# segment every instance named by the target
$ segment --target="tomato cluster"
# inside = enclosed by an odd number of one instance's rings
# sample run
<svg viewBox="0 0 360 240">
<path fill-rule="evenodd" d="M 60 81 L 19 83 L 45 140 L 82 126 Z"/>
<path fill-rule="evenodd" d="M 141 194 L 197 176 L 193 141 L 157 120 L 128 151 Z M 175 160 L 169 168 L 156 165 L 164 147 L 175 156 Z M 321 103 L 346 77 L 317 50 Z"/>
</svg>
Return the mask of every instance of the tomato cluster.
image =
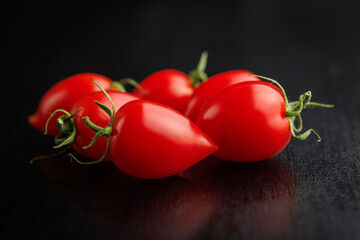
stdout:
<svg viewBox="0 0 360 240">
<path fill-rule="evenodd" d="M 174 69 L 166 69 L 153 73 L 138 83 L 131 79 L 117 82 L 96 73 L 80 73 L 62 80 L 47 91 L 41 99 L 36 112 L 28 118 L 29 123 L 35 128 L 55 137 L 56 148 L 73 149 L 79 154 L 90 160 L 84 162 L 71 155 L 80 164 L 96 164 L 103 161 L 111 161 L 122 171 L 134 177 L 149 179 L 163 178 L 178 174 L 212 154 L 224 160 L 243 162 L 250 162 L 268 159 L 282 151 L 287 145 L 292 137 L 303 140 L 313 133 L 320 139 L 319 135 L 312 129 L 302 132 L 301 110 L 310 107 L 333 107 L 333 105 L 311 102 L 311 92 L 300 95 L 299 100 L 290 103 L 282 86 L 276 80 L 256 75 L 246 70 L 235 70 L 219 73 L 210 77 L 205 73 L 207 55 L 205 51 L 201 56 L 198 66 L 188 74 Z M 127 92 L 121 83 L 136 83 L 133 92 Z"/>
</svg>

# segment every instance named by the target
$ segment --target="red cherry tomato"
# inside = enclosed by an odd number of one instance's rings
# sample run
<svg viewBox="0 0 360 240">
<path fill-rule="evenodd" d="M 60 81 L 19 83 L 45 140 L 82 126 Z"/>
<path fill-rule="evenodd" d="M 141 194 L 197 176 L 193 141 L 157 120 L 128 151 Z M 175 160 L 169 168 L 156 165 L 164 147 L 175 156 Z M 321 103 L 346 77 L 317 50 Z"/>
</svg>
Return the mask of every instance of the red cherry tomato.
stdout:
<svg viewBox="0 0 360 240">
<path fill-rule="evenodd" d="M 28 121 L 33 127 L 40 131 L 45 132 L 45 124 L 51 113 L 58 109 L 63 109 L 69 111 L 74 102 L 78 99 L 92 92 L 99 91 L 98 87 L 91 81 L 92 78 L 102 87 L 106 90 L 109 90 L 112 82 L 112 80 L 102 75 L 94 73 L 81 73 L 68 77 L 62 80 L 50 88 L 41 99 L 35 114 L 29 116 Z M 60 132 L 57 128 L 56 121 L 49 122 L 48 131 L 47 131 L 49 135 L 54 136 L 58 135 Z M 61 116 L 60 112 L 57 116 Z"/>
<path fill-rule="evenodd" d="M 191 121 L 180 113 L 165 105 L 146 100 L 135 100 L 126 104 L 116 112 L 113 128 L 110 140 L 110 149 L 111 159 L 118 168 L 124 172 L 135 177 L 149 179 L 163 178 L 177 174 L 192 166 L 218 149 L 218 148 L 210 138 Z"/>
<path fill-rule="evenodd" d="M 246 70 L 233 70 L 217 74 L 209 78 L 205 81 L 200 84 L 194 91 L 188 102 L 187 106 L 184 112 L 184 114 L 190 118 L 191 120 L 196 121 L 196 118 L 200 110 L 207 100 L 218 92 L 227 87 L 236 83 L 247 81 L 257 81 L 260 79 L 255 76 L 248 76 L 254 74 Z"/>
<path fill-rule="evenodd" d="M 73 147 L 79 154 L 85 157 L 92 159 L 100 159 L 106 150 L 107 141 L 105 136 L 100 136 L 97 140 L 92 147 L 84 149 L 82 148 L 89 145 L 94 137 L 96 133 L 87 126 L 84 122 L 82 118 L 87 116 L 95 124 L 100 127 L 105 128 L 109 124 L 110 118 L 108 114 L 94 102 L 96 101 L 99 102 L 111 109 L 111 104 L 104 93 L 99 91 L 87 95 L 81 98 L 74 103 L 71 109 L 71 113 L 75 112 L 79 109 L 73 118 L 76 130 L 76 135 L 74 140 Z M 135 100 L 139 98 L 129 93 L 109 90 L 111 91 L 106 91 L 113 101 L 115 108 L 115 112 L 126 103 Z M 110 161 L 110 155 L 108 155 L 104 161 Z"/>
<path fill-rule="evenodd" d="M 143 99 L 151 100 L 157 102 L 167 105 L 183 113 L 190 97 L 193 92 L 193 87 L 190 80 L 189 76 L 182 72 L 177 70 L 171 69 L 166 69 L 154 73 L 145 78 L 140 84 L 140 88 L 134 88 L 133 94 Z"/>
<path fill-rule="evenodd" d="M 133 94 L 143 99 L 151 100 L 169 106 L 182 113 L 184 112 L 190 98 L 194 90 L 194 88 L 207 79 L 205 71 L 207 59 L 207 52 L 202 52 L 199 62 L 196 68 L 189 73 L 189 76 L 183 72 L 177 70 L 171 69 L 167 69 L 161 70 L 152 74 L 147 77 L 141 82 L 139 87 L 134 89 Z"/>
<path fill-rule="evenodd" d="M 197 118 L 196 124 L 209 135 L 219 147 L 219 150 L 213 154 L 223 159 L 233 161 L 248 162 L 264 160 L 277 154 L 286 147 L 292 135 L 297 139 L 304 140 L 312 131 L 320 138 L 315 131 L 311 129 L 298 136 L 297 133 L 301 131 L 302 125 L 302 121 L 300 115 L 302 109 L 308 106 L 319 107 L 331 107 L 334 105 L 329 105 L 310 102 L 311 95 L 310 91 L 300 96 L 299 101 L 289 103 L 282 87 L 275 80 L 269 79 L 278 86 L 276 86 L 267 82 L 259 81 L 246 82 L 235 84 L 223 90 L 212 97 L 203 107 Z M 294 125 L 295 119 L 299 121 L 297 126 Z"/>
</svg>

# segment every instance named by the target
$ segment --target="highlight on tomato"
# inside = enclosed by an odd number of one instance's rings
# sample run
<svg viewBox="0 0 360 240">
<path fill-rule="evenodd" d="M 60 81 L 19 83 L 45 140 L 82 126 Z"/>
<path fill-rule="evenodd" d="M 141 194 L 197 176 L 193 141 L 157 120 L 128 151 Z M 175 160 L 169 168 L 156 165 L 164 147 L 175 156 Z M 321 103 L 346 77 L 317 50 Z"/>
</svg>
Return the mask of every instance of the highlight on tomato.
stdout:
<svg viewBox="0 0 360 240">
<path fill-rule="evenodd" d="M 86 158 L 95 160 L 101 158 L 104 152 L 106 151 L 107 141 L 106 137 L 100 136 L 91 148 L 86 148 L 91 142 L 95 136 L 96 133 L 92 130 L 84 123 L 83 118 L 90 118 L 93 124 L 99 128 L 105 128 L 108 124 L 110 120 L 109 115 L 105 113 L 103 109 L 111 107 L 111 103 L 101 91 L 97 91 L 89 94 L 78 99 L 72 106 L 69 111 L 62 109 L 58 109 L 53 112 L 48 119 L 45 126 L 45 134 L 47 134 L 48 125 L 51 121 L 55 122 L 60 132 L 55 138 L 55 148 L 62 148 L 64 149 L 55 155 L 59 155 L 67 151 L 72 147 L 77 153 Z M 139 98 L 130 93 L 113 90 L 108 90 L 107 93 L 112 98 L 115 110 L 116 111 L 127 102 L 139 99 Z M 42 157 L 38 157 L 31 160 L 32 163 L 37 160 L 50 157 L 51 156 L 44 156 Z M 110 161 L 109 155 L 105 160 L 106 161 Z M 57 119 L 54 118 L 58 115 Z"/>
<path fill-rule="evenodd" d="M 197 116 L 202 107 L 206 102 L 206 101 L 218 92 L 222 90 L 227 87 L 237 83 L 248 81 L 259 81 L 258 77 L 253 75 L 253 73 L 247 70 L 239 69 L 237 70 L 232 70 L 216 74 L 210 77 L 205 81 L 204 81 L 196 88 L 188 101 L 184 114 L 192 120 L 196 121 Z"/>
<path fill-rule="evenodd" d="M 125 104 L 118 110 L 115 109 L 110 96 L 99 86 L 110 101 L 112 106 L 111 110 L 104 105 L 101 106 L 104 111 L 110 118 L 108 126 L 104 128 L 97 125 L 89 118 L 82 118 L 89 128 L 96 132 L 94 139 L 86 148 L 91 148 L 101 136 L 105 136 L 107 140 L 107 146 L 103 156 L 98 161 L 82 162 L 73 157 L 79 164 L 96 164 L 103 161 L 109 153 L 111 159 L 117 168 L 126 173 L 137 178 L 152 179 L 164 178 L 175 175 L 189 168 L 198 162 L 210 155 L 218 149 L 217 145 L 199 128 L 189 119 L 179 112 L 168 106 L 153 101 L 141 99 L 131 101 Z"/>
<path fill-rule="evenodd" d="M 143 99 L 151 100 L 157 102 L 167 105 L 182 113 L 184 112 L 187 105 L 190 97 L 197 86 L 202 82 L 207 80 L 207 75 L 205 72 L 208 54 L 205 50 L 201 55 L 199 62 L 196 68 L 189 73 L 189 75 L 181 71 L 174 69 L 164 69 L 156 72 L 148 76 L 140 82 L 140 87 L 138 87 L 133 90 L 133 94 Z"/>
<path fill-rule="evenodd" d="M 29 124 L 39 131 L 44 132 L 45 130 L 45 125 L 51 113 L 58 109 L 62 109 L 69 111 L 74 102 L 78 99 L 92 92 L 99 91 L 99 89 L 95 86 L 91 80 L 92 78 L 97 81 L 100 86 L 107 90 L 110 90 L 113 81 L 109 78 L 103 75 L 95 73 L 80 73 L 68 77 L 60 81 L 51 87 L 42 97 L 38 105 L 37 109 L 35 113 L 28 117 Z M 57 136 L 60 132 L 57 127 L 56 121 L 50 123 L 47 130 L 47 133 L 52 136 Z M 60 116 L 59 112 L 56 118 Z"/>
<path fill-rule="evenodd" d="M 224 89 L 215 95 L 205 103 L 197 117 L 196 124 L 219 146 L 219 150 L 214 155 L 225 160 L 241 162 L 250 162 L 264 160 L 272 157 L 279 153 L 286 147 L 290 140 L 291 136 L 299 140 L 304 140 L 313 132 L 320 142 L 320 137 L 312 128 L 302 133 L 302 119 L 301 114 L 302 110 L 313 107 L 318 107 L 331 108 L 335 106 L 331 104 L 324 104 L 310 101 L 312 96 L 310 90 L 300 96 L 298 101 L 289 102 L 284 89 L 279 83 L 272 79 L 260 76 L 256 76 L 270 82 L 260 81 L 254 81 L 239 83 L 235 84 Z"/>
</svg>

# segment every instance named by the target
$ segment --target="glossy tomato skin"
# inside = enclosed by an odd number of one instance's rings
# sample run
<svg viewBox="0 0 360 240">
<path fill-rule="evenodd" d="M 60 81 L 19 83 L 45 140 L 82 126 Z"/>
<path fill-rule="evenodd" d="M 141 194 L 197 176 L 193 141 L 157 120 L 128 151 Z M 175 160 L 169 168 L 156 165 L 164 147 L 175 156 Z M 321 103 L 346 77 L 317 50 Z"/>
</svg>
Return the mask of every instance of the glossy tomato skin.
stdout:
<svg viewBox="0 0 360 240">
<path fill-rule="evenodd" d="M 254 81 L 235 84 L 223 90 L 211 98 L 202 109 L 198 117 L 196 122 L 199 127 L 210 136 L 219 147 L 219 150 L 213 154 L 218 157 L 226 160 L 242 162 L 250 162 L 264 160 L 276 155 L 286 147 L 291 137 L 289 122 L 285 115 L 286 105 L 282 93 L 273 85 L 269 83 L 260 81 Z"/>
<path fill-rule="evenodd" d="M 197 116 L 201 109 L 208 99 L 214 95 L 218 92 L 227 87 L 234 84 L 246 81 L 259 81 L 259 78 L 254 76 L 248 76 L 254 73 L 246 70 L 232 70 L 217 74 L 209 78 L 204 82 L 201 83 L 194 91 L 188 102 L 187 106 L 184 112 L 184 114 L 192 120 L 196 121 Z"/>
<path fill-rule="evenodd" d="M 73 105 L 70 113 L 75 113 L 79 108 L 79 110 L 74 117 L 74 122 L 76 129 L 76 135 L 75 140 L 73 144 L 73 148 L 81 155 L 87 158 L 95 160 L 100 159 L 106 151 L 106 136 L 101 136 L 98 138 L 93 146 L 87 149 L 82 148 L 90 144 L 92 140 L 96 133 L 87 126 L 84 122 L 82 118 L 88 116 L 91 122 L 100 127 L 105 128 L 107 127 L 110 121 L 109 115 L 96 104 L 95 105 L 95 101 L 102 103 L 110 109 L 112 109 L 111 103 L 107 97 L 101 90 L 97 92 L 91 93 L 77 100 Z M 135 100 L 139 98 L 129 93 L 117 91 L 109 90 L 107 92 L 113 102 L 116 111 L 126 103 Z M 110 155 L 106 156 L 105 161 L 110 161 Z"/>
<path fill-rule="evenodd" d="M 218 148 L 210 138 L 191 121 L 180 113 L 165 105 L 146 100 L 137 100 L 127 103 L 117 111 L 110 143 L 110 152 L 112 160 L 117 167 L 124 172 L 134 177 L 148 179 L 155 179 L 168 177 L 179 173 L 192 166 L 218 149 Z"/>
<path fill-rule="evenodd" d="M 91 81 L 92 77 L 100 86 L 106 90 L 109 90 L 112 80 L 105 76 L 95 73 L 79 73 L 66 78 L 60 81 L 56 84 L 51 87 L 43 96 L 40 101 L 37 109 L 35 113 L 28 117 L 28 122 L 36 129 L 42 132 L 46 131 L 45 130 L 45 126 L 46 122 L 49 117 L 55 110 L 59 109 L 63 109 L 69 112 L 71 107 L 76 100 L 92 92 L 99 91 L 99 88 Z M 50 121 L 48 127 L 48 134 L 52 136 L 57 136 L 60 132 L 57 128 L 56 121 Z M 62 114 L 58 114 L 52 119 L 55 119 Z"/>
<path fill-rule="evenodd" d="M 143 99 L 151 100 L 160 103 L 167 105 L 182 113 L 184 112 L 190 97 L 193 92 L 193 87 L 191 84 L 189 76 L 182 72 L 174 69 L 165 69 L 156 72 L 150 75 L 143 80 L 140 84 L 141 88 L 134 89 L 133 94 Z"/>
</svg>

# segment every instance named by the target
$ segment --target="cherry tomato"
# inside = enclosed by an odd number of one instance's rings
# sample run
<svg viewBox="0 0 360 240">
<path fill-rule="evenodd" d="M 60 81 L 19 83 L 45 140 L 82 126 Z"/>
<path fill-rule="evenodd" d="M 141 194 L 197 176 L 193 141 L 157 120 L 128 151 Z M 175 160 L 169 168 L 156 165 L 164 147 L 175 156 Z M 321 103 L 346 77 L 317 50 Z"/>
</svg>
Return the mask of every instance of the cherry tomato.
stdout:
<svg viewBox="0 0 360 240">
<path fill-rule="evenodd" d="M 103 92 L 99 91 L 87 95 L 81 98 L 74 103 L 71 109 L 71 113 L 76 112 L 79 108 L 79 111 L 75 114 L 73 118 L 76 129 L 76 135 L 74 140 L 73 147 L 79 154 L 85 157 L 92 159 L 100 159 L 106 150 L 106 144 L 107 144 L 105 136 L 100 136 L 97 140 L 92 147 L 84 149 L 83 147 L 87 146 L 90 144 L 96 133 L 87 126 L 84 122 L 82 118 L 88 116 L 92 123 L 93 123 L 100 127 L 105 128 L 109 124 L 110 118 L 108 114 L 94 102 L 96 101 L 99 102 L 111 109 L 111 104 L 106 95 L 105 96 Z M 135 100 L 139 98 L 129 93 L 109 90 L 107 93 L 111 98 L 114 104 L 116 111 L 126 103 Z M 110 161 L 110 155 L 108 155 L 104 161 Z"/>
<path fill-rule="evenodd" d="M 217 150 L 218 148 L 210 138 L 191 121 L 180 113 L 165 105 L 147 100 L 135 100 L 126 104 L 116 112 L 113 128 L 110 140 L 110 152 L 112 160 L 117 167 L 124 172 L 135 177 L 149 179 L 163 178 L 177 174 L 187 169 Z"/>
<path fill-rule="evenodd" d="M 334 105 L 329 105 L 310 102 L 311 95 L 310 91 L 300 96 L 299 101 L 289 103 L 284 90 L 276 81 L 266 78 L 275 84 L 262 81 L 254 81 L 235 84 L 226 88 L 215 95 L 204 105 L 196 120 L 197 125 L 209 135 L 219 147 L 218 151 L 213 154 L 222 159 L 233 161 L 249 162 L 267 159 L 277 154 L 285 148 L 292 136 L 300 140 L 307 138 L 310 133 L 315 133 L 320 141 L 318 134 L 312 129 L 309 130 L 300 135 L 296 135 L 301 131 L 302 125 L 302 121 L 300 115 L 301 111 L 307 106 L 320 107 L 331 107 Z M 295 120 L 298 120 L 298 126 L 295 126 Z"/>
<path fill-rule="evenodd" d="M 223 72 L 215 75 L 209 78 L 205 81 L 200 84 L 194 91 L 188 102 L 187 106 L 184 112 L 184 114 L 192 120 L 195 121 L 198 114 L 202 107 L 208 99 L 218 92 L 227 87 L 236 83 L 247 81 L 257 81 L 260 79 L 255 76 L 248 76 L 254 74 L 249 71 L 245 70 L 230 70 L 232 71 Z"/>
<path fill-rule="evenodd" d="M 189 76 L 182 72 L 174 69 L 165 69 L 154 73 L 145 78 L 140 84 L 140 88 L 134 88 L 133 94 L 143 99 L 155 101 L 160 103 L 165 104 L 183 113 L 190 97 L 193 92 L 193 87 L 190 80 Z"/>
<path fill-rule="evenodd" d="M 143 99 L 151 100 L 157 102 L 167 105 L 182 113 L 184 112 L 190 98 L 193 92 L 195 87 L 199 85 L 202 81 L 206 81 L 207 77 L 205 72 L 207 57 L 207 52 L 202 52 L 199 62 L 196 69 L 192 70 L 188 75 L 178 70 L 172 69 L 166 69 L 158 71 L 150 75 L 140 82 L 140 87 L 134 89 L 133 94 Z"/>
<path fill-rule="evenodd" d="M 78 73 L 80 74 L 73 75 L 62 80 L 50 88 L 44 95 L 41 99 L 39 103 L 38 107 L 36 111 L 33 115 L 29 116 L 28 121 L 33 127 L 42 132 L 46 131 L 45 130 L 45 124 L 51 113 L 58 109 L 63 109 L 69 111 L 74 102 L 78 99 L 92 92 L 99 91 L 98 87 L 91 81 L 92 77 L 100 86 L 109 91 L 112 81 L 112 80 L 105 76 L 99 74 L 93 73 Z M 48 134 L 52 136 L 57 136 L 60 132 L 57 128 L 56 121 L 49 122 L 48 130 Z"/>
</svg>

